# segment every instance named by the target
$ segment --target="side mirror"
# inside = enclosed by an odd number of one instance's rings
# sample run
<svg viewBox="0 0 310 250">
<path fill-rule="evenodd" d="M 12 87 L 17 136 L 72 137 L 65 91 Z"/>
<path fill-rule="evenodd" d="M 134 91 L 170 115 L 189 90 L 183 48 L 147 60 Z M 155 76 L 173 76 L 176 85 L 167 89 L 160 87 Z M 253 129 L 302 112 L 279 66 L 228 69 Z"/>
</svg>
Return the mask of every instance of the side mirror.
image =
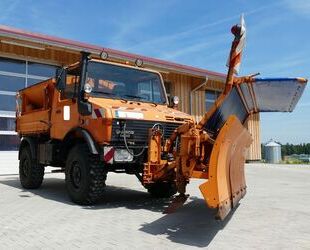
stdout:
<svg viewBox="0 0 310 250">
<path fill-rule="evenodd" d="M 80 101 L 78 104 L 78 112 L 83 116 L 87 116 L 92 114 L 92 104 L 86 101 Z"/>
<path fill-rule="evenodd" d="M 56 87 L 60 92 L 64 90 L 65 90 L 66 86 L 67 71 L 64 67 L 60 69 L 57 69 L 56 78 Z"/>
</svg>

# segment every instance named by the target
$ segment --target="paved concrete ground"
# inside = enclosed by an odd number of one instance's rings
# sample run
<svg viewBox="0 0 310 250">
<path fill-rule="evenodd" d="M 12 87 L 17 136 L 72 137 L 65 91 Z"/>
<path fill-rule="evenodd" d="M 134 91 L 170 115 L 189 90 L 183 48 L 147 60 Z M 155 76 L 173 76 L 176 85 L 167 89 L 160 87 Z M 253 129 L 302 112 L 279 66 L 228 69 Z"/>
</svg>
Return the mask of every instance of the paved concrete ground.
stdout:
<svg viewBox="0 0 310 250">
<path fill-rule="evenodd" d="M 188 190 L 191 196 L 186 205 L 173 214 L 167 215 L 162 214 L 163 208 L 168 205 L 168 200 L 163 199 L 159 200 L 151 199 L 133 176 L 109 174 L 108 178 L 106 196 L 99 205 L 92 207 L 84 206 L 78 206 L 70 202 L 66 194 L 63 174 L 46 174 L 44 182 L 40 190 L 29 191 L 23 190 L 20 185 L 17 174 L 18 163 L 16 152 L 0 152 L 0 249 L 21 248 L 25 249 L 48 248 L 78 248 L 167 249 L 209 248 L 214 249 L 247 249 L 251 248 L 262 249 L 310 249 L 310 166 L 290 166 L 254 164 L 247 165 L 246 171 L 248 188 L 247 194 L 233 214 L 223 222 L 213 220 L 213 210 L 207 209 L 198 188 L 199 181 L 193 181 L 189 186 Z"/>
</svg>

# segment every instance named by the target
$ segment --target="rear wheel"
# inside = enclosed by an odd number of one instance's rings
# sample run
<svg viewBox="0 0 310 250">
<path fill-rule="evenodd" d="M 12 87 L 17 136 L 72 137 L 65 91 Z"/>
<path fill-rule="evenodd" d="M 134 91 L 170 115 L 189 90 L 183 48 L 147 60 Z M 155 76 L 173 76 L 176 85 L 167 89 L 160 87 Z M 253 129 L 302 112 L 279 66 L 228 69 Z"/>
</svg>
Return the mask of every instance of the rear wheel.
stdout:
<svg viewBox="0 0 310 250">
<path fill-rule="evenodd" d="M 157 182 L 153 184 L 152 184 L 148 187 L 148 191 L 151 195 L 152 196 L 158 198 L 167 198 L 173 196 L 175 193 L 176 195 L 177 190 L 176 186 L 174 182 Z"/>
<path fill-rule="evenodd" d="M 44 167 L 37 163 L 33 158 L 29 146 L 25 146 L 21 148 L 20 157 L 19 168 L 19 172 L 20 182 L 23 187 L 29 189 L 36 189 L 40 187 L 42 183 L 44 175 Z"/>
<path fill-rule="evenodd" d="M 96 155 L 92 155 L 89 151 L 87 145 L 81 144 L 73 147 L 70 152 L 67 159 L 66 164 L 66 187 L 69 195 L 72 201 L 78 204 L 83 205 L 89 205 L 95 203 L 103 194 L 107 174 L 102 164 L 101 165 L 99 159 Z"/>
</svg>

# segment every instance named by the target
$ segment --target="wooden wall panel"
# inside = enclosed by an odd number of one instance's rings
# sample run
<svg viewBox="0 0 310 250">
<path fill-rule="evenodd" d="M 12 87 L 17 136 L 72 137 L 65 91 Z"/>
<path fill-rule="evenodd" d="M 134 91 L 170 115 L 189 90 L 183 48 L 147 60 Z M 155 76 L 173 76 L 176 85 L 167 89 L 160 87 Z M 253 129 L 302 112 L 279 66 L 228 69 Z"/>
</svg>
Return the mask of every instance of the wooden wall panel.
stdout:
<svg viewBox="0 0 310 250">
<path fill-rule="evenodd" d="M 207 84 L 203 87 L 194 92 L 192 96 L 192 104 L 190 102 L 190 96 L 191 90 L 203 83 L 206 80 L 203 78 L 193 77 L 191 76 L 173 73 L 162 73 L 164 80 L 171 82 L 172 86 L 171 91 L 171 95 L 177 95 L 180 99 L 179 110 L 190 114 L 190 106 L 192 105 L 192 115 L 195 117 L 196 121 L 200 121 L 205 112 L 205 89 L 213 89 L 219 91 L 223 90 L 224 86 L 223 82 L 211 80 L 208 80 Z"/>
<path fill-rule="evenodd" d="M 192 99 L 192 114 L 195 118 L 195 119 L 198 123 L 202 118 L 205 112 L 205 93 L 204 88 L 203 90 L 199 90 L 195 92 L 194 93 Z"/>
<path fill-rule="evenodd" d="M 193 80 L 192 77 L 185 75 L 172 73 L 168 74 L 162 73 L 163 77 L 165 81 L 167 81 L 171 82 L 171 94 L 172 96 L 176 95 L 180 98 L 180 102 L 178 108 L 181 111 L 188 113 L 190 113 L 190 92 L 192 88 L 192 84 Z"/>
<path fill-rule="evenodd" d="M 25 47 L 9 44 L 1 43 L 0 41 L 0 50 L 1 56 L 18 57 L 25 59 L 43 61 L 45 61 L 45 63 L 48 63 L 60 65 L 65 65 L 73 63 L 79 60 L 80 56 L 79 53 L 74 53 L 69 51 L 58 49 L 51 47 L 45 47 L 45 49 L 44 50 L 40 50 L 32 48 Z"/>
<path fill-rule="evenodd" d="M 223 82 L 211 80 L 208 80 L 207 86 L 206 84 L 207 89 L 210 89 L 218 91 L 222 91 L 224 90 L 225 84 Z"/>
<path fill-rule="evenodd" d="M 258 114 L 254 114 L 249 117 L 246 124 L 247 127 L 252 136 L 253 140 L 253 141 L 248 151 L 247 156 L 247 160 L 252 161 L 262 160 L 261 159 L 261 149 L 260 130 L 260 117 L 259 112 Z"/>
</svg>

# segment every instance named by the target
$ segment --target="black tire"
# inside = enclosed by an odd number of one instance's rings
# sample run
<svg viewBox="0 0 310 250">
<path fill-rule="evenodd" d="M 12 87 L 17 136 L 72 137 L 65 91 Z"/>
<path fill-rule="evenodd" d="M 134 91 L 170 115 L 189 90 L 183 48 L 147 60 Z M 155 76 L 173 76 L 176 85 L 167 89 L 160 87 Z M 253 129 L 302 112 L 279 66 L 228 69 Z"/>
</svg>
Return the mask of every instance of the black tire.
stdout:
<svg viewBox="0 0 310 250">
<path fill-rule="evenodd" d="M 151 195 L 152 197 L 159 198 L 168 198 L 176 194 L 177 190 L 175 183 L 167 182 L 157 182 L 153 184 L 152 184 L 148 187 L 148 191 Z"/>
<path fill-rule="evenodd" d="M 30 146 L 25 146 L 21 148 L 19 166 L 19 174 L 20 182 L 23 187 L 27 189 L 36 189 L 40 187 L 43 181 L 44 173 L 44 166 L 41 165 L 36 162 L 32 157 L 31 151 L 29 147 Z"/>
<path fill-rule="evenodd" d="M 73 147 L 69 153 L 66 162 L 66 169 L 65 173 L 66 177 L 66 186 L 68 194 L 72 201 L 78 204 L 83 205 L 90 205 L 96 203 L 102 196 L 104 191 L 105 183 L 106 178 L 107 174 L 104 168 L 103 164 L 100 164 L 99 157 L 90 153 L 87 146 L 88 145 L 80 144 Z"/>
</svg>

